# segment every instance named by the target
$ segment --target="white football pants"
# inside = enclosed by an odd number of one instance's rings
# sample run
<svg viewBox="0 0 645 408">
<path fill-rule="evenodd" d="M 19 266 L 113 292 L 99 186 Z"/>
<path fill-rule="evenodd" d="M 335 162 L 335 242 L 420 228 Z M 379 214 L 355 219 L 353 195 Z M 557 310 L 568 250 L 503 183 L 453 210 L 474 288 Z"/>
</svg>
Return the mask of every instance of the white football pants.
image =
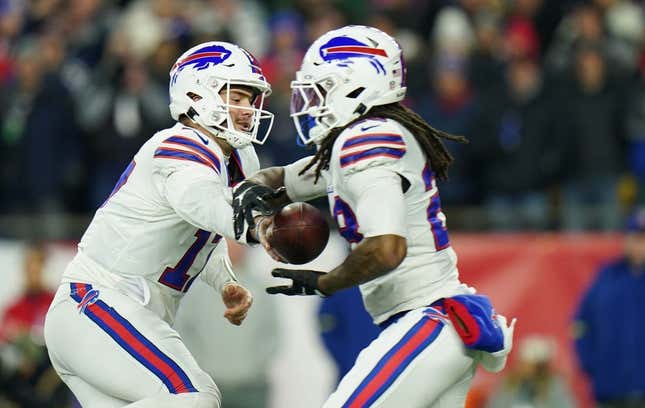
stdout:
<svg viewBox="0 0 645 408">
<path fill-rule="evenodd" d="M 193 407 L 206 408 L 220 408 L 220 392 L 212 379 L 198 365 L 182 341 L 178 333 L 166 322 L 136 301 L 113 289 L 97 288 L 81 283 L 67 283 L 60 286 L 47 314 L 45 325 L 45 340 L 53 367 L 75 395 L 83 407 L 94 408 L 130 407 L 137 408 Z"/>
<path fill-rule="evenodd" d="M 465 346 L 446 316 L 431 306 L 410 311 L 385 329 L 371 344 L 361 351 L 353 367 L 342 379 L 336 390 L 327 400 L 322 408 L 365 408 L 369 407 L 390 408 L 452 408 L 463 407 L 477 365 L 476 361 L 466 355 Z"/>
</svg>

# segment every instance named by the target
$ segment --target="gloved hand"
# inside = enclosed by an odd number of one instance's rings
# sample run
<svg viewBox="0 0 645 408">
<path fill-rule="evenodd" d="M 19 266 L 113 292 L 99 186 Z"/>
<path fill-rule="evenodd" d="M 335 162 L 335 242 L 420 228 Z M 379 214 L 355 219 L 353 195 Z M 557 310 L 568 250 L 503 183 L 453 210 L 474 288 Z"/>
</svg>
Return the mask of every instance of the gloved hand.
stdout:
<svg viewBox="0 0 645 408">
<path fill-rule="evenodd" d="M 274 215 L 279 209 L 279 207 L 272 205 L 271 201 L 277 199 L 286 193 L 284 186 L 276 190 L 270 187 L 252 182 L 247 180 L 239 184 L 233 191 L 233 198 L 232 202 L 234 223 L 234 229 L 235 237 L 238 241 L 244 231 L 245 221 L 249 229 L 255 227 L 254 216 L 260 214 L 266 216 Z"/>
<path fill-rule="evenodd" d="M 293 284 L 289 285 L 285 285 L 270 287 L 265 290 L 269 294 L 282 294 L 290 296 L 297 295 L 318 295 L 322 297 L 326 297 L 329 296 L 319 289 L 318 282 L 320 276 L 326 274 L 323 272 L 308 270 L 301 270 L 277 268 L 272 271 L 272 276 L 291 279 Z"/>
<path fill-rule="evenodd" d="M 503 349 L 503 331 L 494 317 L 496 314 L 488 297 L 477 294 L 471 294 L 467 295 L 458 295 L 444 299 L 443 304 L 447 314 L 453 324 L 454 328 L 463 341 L 465 346 L 471 349 L 486 351 L 492 353 Z"/>
<path fill-rule="evenodd" d="M 491 353 L 480 351 L 478 354 L 478 359 L 484 369 L 490 372 L 496 373 L 502 370 L 506 364 L 508 354 L 511 352 L 513 344 L 513 337 L 514 329 L 517 319 L 513 318 L 509 326 L 507 324 L 507 320 L 505 316 L 498 314 L 495 317 L 497 323 L 502 330 L 504 339 L 504 346 L 501 350 Z"/>
</svg>

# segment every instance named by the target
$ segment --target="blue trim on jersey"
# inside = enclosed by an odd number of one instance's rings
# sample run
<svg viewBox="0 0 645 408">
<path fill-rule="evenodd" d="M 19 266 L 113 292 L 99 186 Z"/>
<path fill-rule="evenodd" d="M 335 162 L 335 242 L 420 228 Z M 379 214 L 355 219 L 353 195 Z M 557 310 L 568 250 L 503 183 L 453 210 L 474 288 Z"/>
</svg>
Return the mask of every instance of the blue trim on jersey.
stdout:
<svg viewBox="0 0 645 408">
<path fill-rule="evenodd" d="M 214 167 L 208 162 L 196 155 L 187 152 L 168 149 L 163 148 L 159 148 L 154 152 L 154 157 L 167 158 L 174 159 L 191 161 L 199 163 L 204 165 L 212 169 L 217 173 L 219 173 L 218 169 Z"/>
<path fill-rule="evenodd" d="M 356 389 L 345 403 L 342 408 L 350 407 L 354 401 L 361 393 L 380 372 L 383 368 L 397 352 L 401 349 L 420 331 L 423 326 L 431 321 L 436 322 L 436 326 L 426 338 L 400 362 L 398 366 L 383 384 L 377 388 L 377 389 L 366 402 L 363 408 L 371 406 L 391 385 L 421 352 L 437 338 L 445 324 L 434 320 L 424 315 L 404 336 L 401 340 L 384 355 L 378 363 Z"/>
<path fill-rule="evenodd" d="M 340 161 L 341 167 L 344 167 L 358 161 L 369 158 L 379 156 L 387 156 L 397 158 L 402 158 L 406 151 L 404 148 L 400 149 L 384 147 L 377 147 L 356 153 L 346 155 L 341 157 Z"/>
<path fill-rule="evenodd" d="M 198 143 L 192 140 L 182 137 L 174 136 L 165 140 L 164 142 L 170 142 L 183 145 L 185 146 L 192 147 L 213 161 L 219 171 L 221 171 L 221 166 L 219 158 L 211 151 L 205 148 Z"/>
<path fill-rule="evenodd" d="M 88 284 L 76 283 L 70 283 L 70 296 L 78 303 L 80 303 L 86 294 L 91 290 L 92 290 L 92 286 Z"/>
<path fill-rule="evenodd" d="M 403 138 L 399 135 L 384 133 L 373 133 L 375 134 L 360 135 L 352 137 L 345 141 L 342 147 L 342 149 L 357 145 L 364 143 L 381 141 L 388 142 L 403 142 Z M 380 125 L 374 125 L 375 127 Z"/>
</svg>

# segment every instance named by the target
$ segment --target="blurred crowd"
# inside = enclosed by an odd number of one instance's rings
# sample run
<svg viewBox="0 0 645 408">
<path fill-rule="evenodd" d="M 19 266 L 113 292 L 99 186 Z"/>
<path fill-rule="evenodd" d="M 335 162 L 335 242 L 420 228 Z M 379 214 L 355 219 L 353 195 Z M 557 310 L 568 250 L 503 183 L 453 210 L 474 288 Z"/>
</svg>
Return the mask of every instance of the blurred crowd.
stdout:
<svg viewBox="0 0 645 408">
<path fill-rule="evenodd" d="M 227 40 L 245 47 L 259 59 L 274 90 L 268 106 L 277 116 L 269 141 L 258 149 L 263 166 L 286 163 L 311 153 L 297 144 L 289 114 L 290 82 L 307 46 L 320 34 L 348 23 L 373 25 L 395 36 L 404 50 L 408 67 L 408 99 L 404 102 L 437 128 L 470 138 L 471 144 L 448 146 L 456 159 L 449 181 L 440 187 L 452 226 L 502 230 L 617 229 L 623 214 L 645 199 L 645 21 L 643 1 L 617 0 L 271 0 L 0 0 L 0 214 L 90 214 L 100 205 L 139 146 L 157 130 L 171 125 L 167 92 L 168 70 L 179 54 L 195 43 L 210 40 Z M 462 218 L 456 208 L 477 208 L 476 217 Z"/>
</svg>

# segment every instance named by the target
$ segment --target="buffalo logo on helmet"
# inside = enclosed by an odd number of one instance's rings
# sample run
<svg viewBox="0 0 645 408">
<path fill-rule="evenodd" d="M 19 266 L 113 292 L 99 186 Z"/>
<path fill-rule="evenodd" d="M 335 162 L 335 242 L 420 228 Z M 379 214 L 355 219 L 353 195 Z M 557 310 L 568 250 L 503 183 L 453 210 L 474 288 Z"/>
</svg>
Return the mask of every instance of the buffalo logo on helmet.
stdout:
<svg viewBox="0 0 645 408">
<path fill-rule="evenodd" d="M 329 62 L 337 60 L 344 61 L 353 58 L 367 58 L 377 71 L 377 73 L 381 73 L 386 74 L 385 69 L 377 57 L 388 57 L 386 50 L 379 48 L 370 46 L 351 37 L 341 36 L 343 37 L 334 37 L 320 47 L 320 55 L 322 59 Z"/>
<path fill-rule="evenodd" d="M 185 68 L 192 65 L 194 69 L 199 70 L 205 69 L 212 65 L 217 65 L 223 62 L 230 57 L 231 51 L 220 45 L 211 45 L 199 49 L 182 59 L 177 61 L 170 71 L 173 72 L 173 82 L 176 81 L 177 74 Z"/>
</svg>

